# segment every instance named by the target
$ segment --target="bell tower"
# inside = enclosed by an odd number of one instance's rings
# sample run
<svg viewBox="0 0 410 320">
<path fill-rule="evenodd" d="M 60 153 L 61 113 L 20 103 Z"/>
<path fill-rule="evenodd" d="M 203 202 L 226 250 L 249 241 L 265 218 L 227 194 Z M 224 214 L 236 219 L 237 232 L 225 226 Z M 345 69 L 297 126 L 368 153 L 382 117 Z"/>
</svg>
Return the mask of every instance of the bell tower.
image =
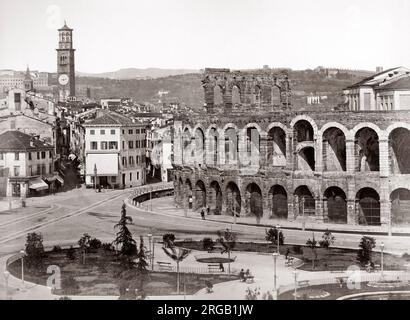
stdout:
<svg viewBox="0 0 410 320">
<path fill-rule="evenodd" d="M 73 29 L 69 28 L 65 22 L 64 26 L 62 28 L 58 29 L 59 33 L 59 45 L 57 51 L 57 69 L 59 96 L 59 101 L 67 101 L 71 97 L 75 97 L 75 61 L 74 57 L 75 49 L 73 49 L 73 44 L 72 37 Z"/>
</svg>

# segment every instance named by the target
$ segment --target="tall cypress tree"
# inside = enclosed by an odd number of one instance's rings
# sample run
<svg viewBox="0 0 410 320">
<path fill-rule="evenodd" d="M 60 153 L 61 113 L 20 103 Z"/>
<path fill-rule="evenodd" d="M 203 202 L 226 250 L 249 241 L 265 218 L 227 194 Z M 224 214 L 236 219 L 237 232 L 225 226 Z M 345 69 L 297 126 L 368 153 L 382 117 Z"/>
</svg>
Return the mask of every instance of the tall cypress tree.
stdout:
<svg viewBox="0 0 410 320">
<path fill-rule="evenodd" d="M 112 243 L 116 245 L 121 245 L 120 253 L 122 256 L 129 257 L 136 255 L 137 253 L 136 241 L 132 237 L 132 235 L 128 228 L 128 225 L 132 224 L 132 218 L 126 215 L 126 206 L 124 203 L 121 210 L 121 217 L 118 223 L 113 227 L 120 230 L 116 233 L 116 238 Z"/>
</svg>

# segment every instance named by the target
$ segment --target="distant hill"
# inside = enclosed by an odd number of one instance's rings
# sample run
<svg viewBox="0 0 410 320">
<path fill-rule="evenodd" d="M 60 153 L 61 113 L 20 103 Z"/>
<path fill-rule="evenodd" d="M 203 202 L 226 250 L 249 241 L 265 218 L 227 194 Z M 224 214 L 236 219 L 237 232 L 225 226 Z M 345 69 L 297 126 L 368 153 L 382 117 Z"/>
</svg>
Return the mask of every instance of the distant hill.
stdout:
<svg viewBox="0 0 410 320">
<path fill-rule="evenodd" d="M 79 91 L 84 91 L 85 87 L 90 87 L 92 95 L 97 101 L 102 98 L 115 97 L 128 97 L 139 103 L 150 102 L 150 103 L 167 102 L 175 101 L 186 104 L 194 109 L 202 108 L 204 101 L 204 94 L 201 82 L 203 75 L 200 73 L 190 73 L 151 79 L 139 79 L 117 80 L 105 78 L 87 77 L 77 77 L 76 82 Z M 346 87 L 363 79 L 363 77 L 353 73 L 341 73 L 334 77 L 330 77 L 311 70 L 295 71 L 289 70 L 288 73 L 293 96 L 292 103 L 296 109 L 310 109 L 328 107 L 336 107 L 341 101 L 342 90 Z M 315 106 L 307 106 L 305 98 L 311 94 L 327 98 L 323 101 L 323 105 Z M 160 95 L 161 92 L 166 94 Z"/>
<path fill-rule="evenodd" d="M 126 68 L 111 72 L 99 73 L 89 73 L 77 72 L 77 76 L 90 77 L 104 78 L 121 80 L 128 79 L 137 79 L 158 78 L 170 76 L 177 75 L 192 73 L 198 73 L 200 70 L 178 69 L 172 69 L 150 68 L 143 69 L 133 68 Z"/>
</svg>

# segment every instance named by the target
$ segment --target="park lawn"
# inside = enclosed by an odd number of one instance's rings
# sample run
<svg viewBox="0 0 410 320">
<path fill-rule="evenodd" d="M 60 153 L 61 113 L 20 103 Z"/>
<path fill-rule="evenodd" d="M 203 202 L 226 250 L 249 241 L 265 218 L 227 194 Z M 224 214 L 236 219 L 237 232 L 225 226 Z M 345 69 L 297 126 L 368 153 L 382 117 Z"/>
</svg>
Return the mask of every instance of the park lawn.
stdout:
<svg viewBox="0 0 410 320">
<path fill-rule="evenodd" d="M 299 269 L 309 271 L 319 271 L 346 270 L 349 266 L 356 265 L 357 250 L 349 249 L 335 248 L 331 247 L 328 249 L 318 247 L 315 249 L 317 256 L 314 269 L 313 268 L 312 260 L 315 256 L 311 248 L 301 245 L 291 245 L 285 244 L 280 246 L 280 252 L 283 256 L 289 249 L 289 256 L 297 258 L 305 263 L 299 267 Z M 233 251 L 249 252 L 270 253 L 276 252 L 277 248 L 276 246 L 270 243 L 252 242 L 236 242 L 235 246 Z M 387 270 L 403 270 L 407 268 L 406 265 L 410 263 L 410 256 L 397 256 L 384 253 L 384 268 Z M 204 251 L 202 241 L 177 241 L 176 245 L 195 250 Z M 373 252 L 373 262 L 376 264 L 380 264 L 381 255 L 377 252 Z"/>
<path fill-rule="evenodd" d="M 61 252 L 47 252 L 43 260 L 44 264 L 43 270 L 36 270 L 25 268 L 25 280 L 31 282 L 42 285 L 46 285 L 48 277 L 52 274 L 47 274 L 46 270 L 48 266 L 57 266 L 61 269 L 62 287 L 53 292 L 58 295 L 119 296 L 119 290 L 120 286 L 125 284 L 128 288 L 138 288 L 140 279 L 135 269 L 125 271 L 126 278 L 120 276 L 121 272 L 124 270 L 115 253 L 110 251 L 105 251 L 101 249 L 91 252 L 86 255 L 86 261 L 84 266 L 80 261 L 80 252 L 76 248 L 75 259 L 71 260 L 67 258 L 65 249 Z M 149 296 L 162 295 L 176 295 L 176 273 L 166 272 L 148 272 L 144 278 L 143 287 L 144 292 Z M 187 295 L 193 294 L 205 287 L 205 282 L 209 281 L 213 284 L 238 279 L 235 275 L 230 276 L 226 275 L 210 274 L 191 274 L 181 273 L 181 294 L 184 290 Z M 13 276 L 21 278 L 21 264 L 19 260 L 9 265 L 8 269 Z"/>
</svg>

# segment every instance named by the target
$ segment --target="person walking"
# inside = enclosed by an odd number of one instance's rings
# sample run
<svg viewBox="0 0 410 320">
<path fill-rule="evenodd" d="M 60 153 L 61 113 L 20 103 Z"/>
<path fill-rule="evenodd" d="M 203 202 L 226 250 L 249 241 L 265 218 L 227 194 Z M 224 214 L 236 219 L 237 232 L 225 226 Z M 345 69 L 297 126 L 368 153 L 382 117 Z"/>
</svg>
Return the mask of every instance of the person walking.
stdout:
<svg viewBox="0 0 410 320">
<path fill-rule="evenodd" d="M 201 216 L 202 220 L 205 220 L 205 214 L 203 208 L 201 211 Z"/>
<path fill-rule="evenodd" d="M 222 261 L 219 265 L 220 271 L 223 272 L 225 271 L 224 267 L 222 263 Z"/>
</svg>

